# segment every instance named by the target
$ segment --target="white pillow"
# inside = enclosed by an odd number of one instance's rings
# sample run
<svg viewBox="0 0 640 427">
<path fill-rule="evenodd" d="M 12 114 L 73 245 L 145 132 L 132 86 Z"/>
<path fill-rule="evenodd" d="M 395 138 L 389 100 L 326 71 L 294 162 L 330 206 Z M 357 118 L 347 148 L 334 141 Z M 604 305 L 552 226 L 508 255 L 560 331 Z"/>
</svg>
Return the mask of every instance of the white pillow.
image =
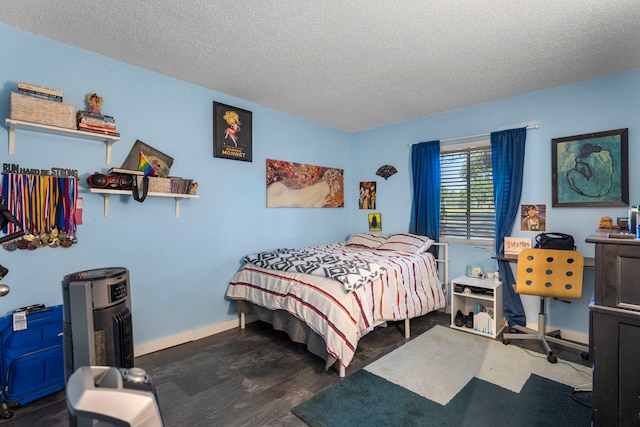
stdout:
<svg viewBox="0 0 640 427">
<path fill-rule="evenodd" d="M 435 240 L 428 238 L 427 239 L 427 240 L 418 253 L 422 253 L 427 251 L 435 242 Z"/>
<path fill-rule="evenodd" d="M 421 253 L 429 249 L 434 242 L 435 241 L 426 236 L 421 236 L 408 233 L 395 233 L 388 236 L 386 242 L 379 246 L 376 250 L 393 251 L 399 251 L 417 254 Z"/>
<path fill-rule="evenodd" d="M 386 241 L 386 237 L 382 235 L 378 235 L 367 233 L 357 233 L 351 235 L 346 242 L 346 246 L 353 247 L 372 249 L 376 249 L 377 248 Z"/>
</svg>

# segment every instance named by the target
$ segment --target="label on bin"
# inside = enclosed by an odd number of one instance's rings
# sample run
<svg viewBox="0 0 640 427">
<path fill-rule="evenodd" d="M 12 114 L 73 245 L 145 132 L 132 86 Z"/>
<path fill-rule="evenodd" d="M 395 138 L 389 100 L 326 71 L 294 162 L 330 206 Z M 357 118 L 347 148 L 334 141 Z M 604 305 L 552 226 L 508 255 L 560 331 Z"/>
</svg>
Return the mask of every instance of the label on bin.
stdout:
<svg viewBox="0 0 640 427">
<path fill-rule="evenodd" d="M 26 311 L 19 311 L 13 313 L 13 331 L 27 330 L 27 315 Z"/>
</svg>

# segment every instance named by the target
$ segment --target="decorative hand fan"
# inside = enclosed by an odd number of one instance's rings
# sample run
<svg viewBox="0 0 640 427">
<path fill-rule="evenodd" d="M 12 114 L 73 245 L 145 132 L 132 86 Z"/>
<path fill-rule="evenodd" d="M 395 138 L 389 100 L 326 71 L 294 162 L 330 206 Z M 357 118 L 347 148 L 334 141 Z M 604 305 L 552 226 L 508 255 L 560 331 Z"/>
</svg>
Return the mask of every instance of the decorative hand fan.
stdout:
<svg viewBox="0 0 640 427">
<path fill-rule="evenodd" d="M 376 175 L 383 177 L 385 180 L 389 177 L 393 175 L 397 172 L 396 168 L 390 165 L 385 165 L 383 166 L 382 166 L 377 170 Z"/>
</svg>

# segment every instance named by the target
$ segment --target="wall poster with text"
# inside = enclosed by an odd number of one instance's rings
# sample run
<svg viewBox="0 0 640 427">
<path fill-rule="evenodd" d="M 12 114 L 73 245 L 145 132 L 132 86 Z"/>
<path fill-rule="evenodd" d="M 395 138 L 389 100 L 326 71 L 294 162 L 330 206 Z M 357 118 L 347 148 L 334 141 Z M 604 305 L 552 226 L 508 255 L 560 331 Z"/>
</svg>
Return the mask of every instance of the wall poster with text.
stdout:
<svg viewBox="0 0 640 427">
<path fill-rule="evenodd" d="M 252 112 L 224 104 L 213 102 L 213 152 L 214 157 L 245 161 L 252 162 Z"/>
</svg>

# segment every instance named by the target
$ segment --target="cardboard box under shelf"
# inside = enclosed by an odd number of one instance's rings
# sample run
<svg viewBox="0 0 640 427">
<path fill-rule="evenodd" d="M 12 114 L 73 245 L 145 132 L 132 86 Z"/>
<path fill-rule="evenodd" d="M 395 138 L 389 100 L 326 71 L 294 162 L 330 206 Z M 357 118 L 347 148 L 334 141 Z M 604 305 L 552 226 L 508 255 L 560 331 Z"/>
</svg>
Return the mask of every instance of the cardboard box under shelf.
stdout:
<svg viewBox="0 0 640 427">
<path fill-rule="evenodd" d="M 21 94 L 16 92 L 12 92 L 10 100 L 10 119 L 72 129 L 77 129 L 76 124 L 76 110 L 75 106 L 59 102 L 51 101 Z"/>
</svg>

